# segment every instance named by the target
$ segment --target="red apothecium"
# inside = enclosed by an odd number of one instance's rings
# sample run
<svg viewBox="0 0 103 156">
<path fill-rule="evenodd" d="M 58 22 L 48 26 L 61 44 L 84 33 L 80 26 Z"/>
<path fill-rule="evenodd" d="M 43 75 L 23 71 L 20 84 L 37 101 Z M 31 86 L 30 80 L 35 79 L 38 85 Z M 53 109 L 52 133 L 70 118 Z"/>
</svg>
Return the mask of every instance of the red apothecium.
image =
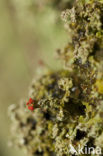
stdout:
<svg viewBox="0 0 103 156">
<path fill-rule="evenodd" d="M 35 102 L 31 97 L 28 102 L 26 104 L 28 108 L 28 110 L 29 110 L 33 111 L 34 109 L 34 102 Z"/>
</svg>

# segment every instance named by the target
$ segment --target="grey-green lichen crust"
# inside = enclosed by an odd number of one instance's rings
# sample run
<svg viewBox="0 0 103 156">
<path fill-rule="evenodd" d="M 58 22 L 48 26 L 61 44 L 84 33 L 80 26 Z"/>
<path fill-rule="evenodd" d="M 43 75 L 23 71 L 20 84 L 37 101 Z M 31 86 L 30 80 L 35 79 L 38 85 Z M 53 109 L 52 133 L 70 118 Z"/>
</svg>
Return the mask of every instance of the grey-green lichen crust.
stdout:
<svg viewBox="0 0 103 156">
<path fill-rule="evenodd" d="M 42 155 L 45 156 L 51 156 L 55 155 L 60 156 L 67 155 L 67 156 L 71 155 L 69 152 L 70 144 L 74 146 L 77 150 L 79 143 L 83 148 L 87 143 L 88 147 L 90 145 L 94 147 L 99 146 L 102 150 L 103 148 L 103 99 L 102 101 L 103 95 L 99 94 L 96 85 L 95 74 L 87 83 L 84 76 L 80 76 L 79 73 L 69 73 L 68 71 L 62 70 L 64 71 L 54 72 L 49 71 L 40 78 L 33 83 L 31 89 L 31 93 L 30 97 L 36 100 L 37 105 L 38 103 L 38 108 L 35 108 L 34 112 L 26 112 L 25 107 L 26 103 L 21 104 L 11 109 L 11 115 L 13 122 L 13 128 L 14 140 L 15 144 L 25 149 L 34 156 Z"/>
<path fill-rule="evenodd" d="M 71 10 L 68 10 L 62 15 L 65 20 L 67 28 L 71 37 L 71 41 L 64 50 L 63 52 L 59 51 L 60 57 L 64 60 L 66 69 L 63 69 L 59 71 L 54 71 L 48 70 L 48 72 L 44 73 L 38 78 L 34 80 L 31 87 L 29 97 L 35 100 L 35 106 L 34 112 L 30 112 L 26 111 L 26 103 L 28 99 L 18 105 L 14 105 L 10 107 L 10 115 L 12 120 L 12 124 L 13 142 L 18 146 L 22 148 L 26 151 L 33 156 L 73 156 L 70 152 L 70 144 L 77 150 L 79 145 L 84 149 L 86 144 L 89 147 L 100 147 L 103 154 L 103 48 L 103 5 L 102 1 L 91 0 L 86 2 L 79 0 Z M 102 156 L 99 153 L 98 156 Z M 89 155 L 93 155 L 92 153 Z"/>
<path fill-rule="evenodd" d="M 68 31 L 68 34 L 70 38 L 70 40 L 68 44 L 64 50 L 62 51 L 61 51 L 60 55 L 63 59 L 65 61 L 66 65 L 72 64 L 75 61 L 79 59 L 83 62 L 81 63 L 85 63 L 91 55 L 97 60 L 101 58 L 103 59 L 103 17 L 103 1 L 93 0 L 78 0 L 76 4 L 74 5 L 72 9 L 67 9 L 67 10 L 62 12 L 62 18 L 65 23 L 65 27 Z"/>
</svg>

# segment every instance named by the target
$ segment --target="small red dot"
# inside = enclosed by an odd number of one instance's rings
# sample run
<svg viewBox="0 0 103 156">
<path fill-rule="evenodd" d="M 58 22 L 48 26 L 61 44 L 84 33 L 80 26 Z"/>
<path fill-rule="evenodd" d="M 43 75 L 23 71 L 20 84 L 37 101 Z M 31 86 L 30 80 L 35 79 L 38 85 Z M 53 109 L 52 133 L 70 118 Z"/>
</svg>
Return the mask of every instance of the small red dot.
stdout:
<svg viewBox="0 0 103 156">
<path fill-rule="evenodd" d="M 34 101 L 31 97 L 28 102 L 25 104 L 27 105 L 29 110 L 33 111 L 34 109 Z"/>
<path fill-rule="evenodd" d="M 31 97 L 29 100 L 29 104 L 32 104 L 34 101 Z"/>
<path fill-rule="evenodd" d="M 34 106 L 28 106 L 28 109 L 32 111 L 34 110 Z"/>
</svg>

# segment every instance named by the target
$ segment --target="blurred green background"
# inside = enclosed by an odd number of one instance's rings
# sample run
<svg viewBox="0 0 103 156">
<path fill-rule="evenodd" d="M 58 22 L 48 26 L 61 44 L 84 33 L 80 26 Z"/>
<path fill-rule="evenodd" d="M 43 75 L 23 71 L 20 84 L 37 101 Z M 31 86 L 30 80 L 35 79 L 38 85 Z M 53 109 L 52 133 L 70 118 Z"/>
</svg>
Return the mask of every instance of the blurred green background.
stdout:
<svg viewBox="0 0 103 156">
<path fill-rule="evenodd" d="M 68 39 L 62 23 L 60 19 L 60 11 L 57 9 L 44 4 L 39 1 L 39 5 L 34 4 L 34 1 L 30 0 L 0 0 L 0 156 L 24 156 L 23 152 L 18 149 L 8 147 L 8 142 L 10 138 L 10 121 L 8 115 L 8 105 L 15 103 L 19 103 L 20 99 L 25 98 L 28 94 L 28 88 L 31 83 L 32 79 L 36 76 L 36 71 L 39 65 L 38 64 L 39 60 L 43 60 L 46 64 L 55 69 L 60 68 L 60 64 L 54 57 L 55 52 L 57 48 L 62 48 L 66 43 Z"/>
</svg>

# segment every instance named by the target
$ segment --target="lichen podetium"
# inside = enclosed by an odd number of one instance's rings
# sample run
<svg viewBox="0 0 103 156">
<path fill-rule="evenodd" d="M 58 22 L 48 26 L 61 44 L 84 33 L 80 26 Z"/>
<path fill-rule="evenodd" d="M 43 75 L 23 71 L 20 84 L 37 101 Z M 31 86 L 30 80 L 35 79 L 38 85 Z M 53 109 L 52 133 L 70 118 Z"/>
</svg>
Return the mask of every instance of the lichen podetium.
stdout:
<svg viewBox="0 0 103 156">
<path fill-rule="evenodd" d="M 70 144 L 77 149 L 79 144 L 84 149 L 85 145 L 96 148 L 96 147 L 100 147 L 103 154 L 103 1 L 95 0 L 77 0 L 72 9 L 68 9 L 62 12 L 62 18 L 64 21 L 68 34 L 71 38 L 69 42 L 66 47 L 62 50 L 57 51 L 59 57 L 64 63 L 64 68 L 58 71 L 53 71 L 49 69 L 44 73 L 36 80 L 32 84 L 29 96 L 29 102 L 27 103 L 28 100 L 26 100 L 19 105 L 11 106 L 9 110 L 12 121 L 13 140 L 14 144 L 26 150 L 30 155 L 35 156 L 73 156 L 70 152 Z M 29 105 L 28 109 L 32 111 L 26 111 L 26 105 Z M 93 155 L 92 151 L 90 155 Z"/>
</svg>

